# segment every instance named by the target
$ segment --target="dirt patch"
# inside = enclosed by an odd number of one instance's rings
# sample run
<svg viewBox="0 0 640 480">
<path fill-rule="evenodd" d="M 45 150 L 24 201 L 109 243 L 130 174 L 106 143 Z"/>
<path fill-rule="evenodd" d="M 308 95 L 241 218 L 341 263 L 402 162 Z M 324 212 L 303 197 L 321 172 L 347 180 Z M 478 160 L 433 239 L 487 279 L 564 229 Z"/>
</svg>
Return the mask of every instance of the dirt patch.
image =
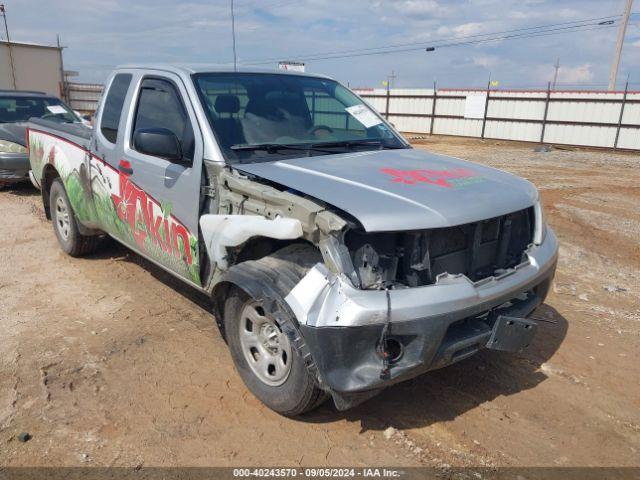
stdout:
<svg viewBox="0 0 640 480">
<path fill-rule="evenodd" d="M 483 352 L 461 363 L 396 386 L 353 410 L 337 413 L 329 404 L 301 419 L 285 419 L 266 409 L 248 392 L 236 374 L 225 345 L 210 314 L 207 300 L 124 248 L 112 244 L 101 253 L 85 259 L 73 259 L 60 252 L 49 223 L 44 219 L 39 194 L 28 187 L 0 191 L 0 207 L 5 213 L 0 242 L 0 465 L 368 465 L 493 466 L 640 465 L 640 366 L 636 360 L 640 345 L 640 254 L 636 229 L 640 218 L 640 156 L 589 151 L 533 152 L 533 146 L 491 141 L 437 138 L 421 141 L 419 147 L 489 165 L 522 175 L 540 187 L 549 219 L 562 244 L 555 287 L 546 304 L 535 312 L 541 326 L 532 348 L 524 355 Z M 27 431 L 34 437 L 24 444 L 16 436 Z"/>
</svg>

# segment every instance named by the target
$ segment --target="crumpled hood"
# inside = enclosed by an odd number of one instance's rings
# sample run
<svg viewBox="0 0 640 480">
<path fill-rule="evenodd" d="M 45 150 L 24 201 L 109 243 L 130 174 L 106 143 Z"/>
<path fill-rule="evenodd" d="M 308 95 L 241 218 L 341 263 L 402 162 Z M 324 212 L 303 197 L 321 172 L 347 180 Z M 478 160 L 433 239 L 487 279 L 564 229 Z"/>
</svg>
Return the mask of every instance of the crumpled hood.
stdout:
<svg viewBox="0 0 640 480">
<path fill-rule="evenodd" d="M 397 150 L 380 150 L 333 155 L 307 157 L 260 163 L 236 165 L 237 170 L 275 182 L 328 203 L 352 215 L 362 224 L 366 231 L 394 231 L 446 227 L 458 225 L 499 216 L 533 206 L 538 196 L 536 188 L 528 181 L 505 172 L 455 158 L 435 154 L 419 149 L 401 149 Z"/>
<path fill-rule="evenodd" d="M 0 140 L 4 140 L 19 144 L 26 147 L 25 131 L 26 133 L 26 123 L 0 123 Z"/>
</svg>

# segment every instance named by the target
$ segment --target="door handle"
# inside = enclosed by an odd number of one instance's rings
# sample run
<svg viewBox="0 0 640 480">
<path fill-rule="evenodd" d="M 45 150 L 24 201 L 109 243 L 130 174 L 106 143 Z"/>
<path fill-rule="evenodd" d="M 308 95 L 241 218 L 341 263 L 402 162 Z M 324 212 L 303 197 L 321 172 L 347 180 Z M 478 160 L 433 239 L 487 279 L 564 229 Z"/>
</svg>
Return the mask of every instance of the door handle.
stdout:
<svg viewBox="0 0 640 480">
<path fill-rule="evenodd" d="M 118 170 L 121 172 L 127 175 L 131 175 L 133 174 L 133 170 L 129 161 L 125 160 L 121 160 L 119 161 Z"/>
</svg>

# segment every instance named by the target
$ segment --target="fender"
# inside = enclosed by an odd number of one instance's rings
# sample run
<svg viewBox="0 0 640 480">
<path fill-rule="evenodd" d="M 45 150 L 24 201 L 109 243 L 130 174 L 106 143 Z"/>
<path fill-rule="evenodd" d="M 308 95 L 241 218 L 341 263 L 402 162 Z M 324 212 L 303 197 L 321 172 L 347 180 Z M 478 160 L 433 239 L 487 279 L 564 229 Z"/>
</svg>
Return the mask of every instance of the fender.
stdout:
<svg viewBox="0 0 640 480">
<path fill-rule="evenodd" d="M 303 236 L 303 229 L 300 221 L 292 218 L 278 217 L 272 220 L 256 215 L 205 215 L 200 218 L 200 227 L 209 258 L 223 270 L 228 269 L 227 254 L 226 248 L 238 246 L 253 237 L 260 236 L 281 240 L 297 239 Z"/>
</svg>

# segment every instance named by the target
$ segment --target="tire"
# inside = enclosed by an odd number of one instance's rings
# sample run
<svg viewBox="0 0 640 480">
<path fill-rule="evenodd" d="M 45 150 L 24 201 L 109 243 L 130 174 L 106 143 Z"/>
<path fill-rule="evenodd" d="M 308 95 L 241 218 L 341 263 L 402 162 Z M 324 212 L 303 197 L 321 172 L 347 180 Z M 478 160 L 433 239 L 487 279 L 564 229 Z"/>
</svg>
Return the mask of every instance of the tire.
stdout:
<svg viewBox="0 0 640 480">
<path fill-rule="evenodd" d="M 329 396 L 320 388 L 309 364 L 310 355 L 297 326 L 297 322 L 288 309 L 283 308 L 284 298 L 303 275 L 305 268 L 293 263 L 289 254 L 301 252 L 293 246 L 257 261 L 248 261 L 237 266 L 250 273 L 257 282 L 258 294 L 251 295 L 237 286 L 230 289 L 224 303 L 223 319 L 227 342 L 238 373 L 249 390 L 269 408 L 285 416 L 297 416 L 310 411 L 322 404 Z M 313 254 L 314 249 L 302 247 Z"/>
<path fill-rule="evenodd" d="M 63 251 L 69 255 L 75 257 L 80 257 L 95 251 L 101 240 L 100 236 L 88 236 L 82 235 L 79 231 L 76 219 L 62 182 L 59 177 L 53 181 L 50 191 L 50 209 L 53 228 L 57 239 Z"/>
</svg>

